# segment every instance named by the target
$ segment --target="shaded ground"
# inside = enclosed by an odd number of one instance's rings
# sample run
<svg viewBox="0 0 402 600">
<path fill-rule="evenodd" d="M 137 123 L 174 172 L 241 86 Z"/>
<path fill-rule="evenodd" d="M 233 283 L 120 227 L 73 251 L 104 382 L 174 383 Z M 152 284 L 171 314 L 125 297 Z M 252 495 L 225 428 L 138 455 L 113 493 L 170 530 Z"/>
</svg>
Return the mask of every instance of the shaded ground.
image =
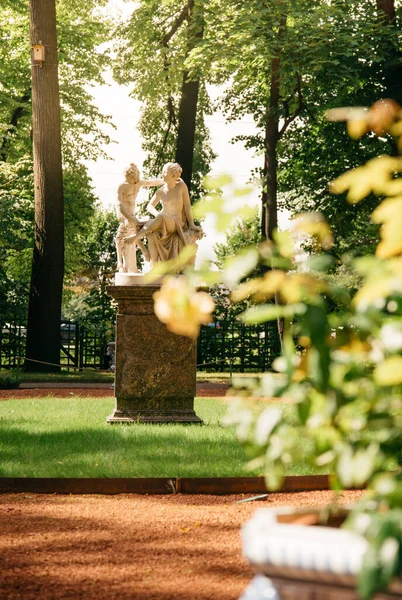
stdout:
<svg viewBox="0 0 402 600">
<path fill-rule="evenodd" d="M 70 397 L 73 395 L 83 397 L 114 397 L 114 391 L 110 384 L 99 384 L 95 387 L 91 387 L 89 383 L 81 388 L 79 384 L 60 384 L 59 388 L 56 384 L 48 385 L 41 383 L 32 383 L 32 388 L 28 388 L 26 384 L 22 384 L 20 388 L 14 389 L 0 389 L 0 400 L 7 399 L 47 397 L 47 396 L 64 397 Z M 221 397 L 225 396 L 228 388 L 228 384 L 202 382 L 204 383 L 197 383 L 196 395 L 199 397 Z"/>
<path fill-rule="evenodd" d="M 71 398 L 72 395 L 82 397 L 89 397 L 93 398 L 100 397 L 113 397 L 114 393 L 112 389 L 80 388 L 75 389 L 48 388 L 44 389 L 26 389 L 0 390 L 0 400 L 33 398 L 53 396 L 60 398 Z M 197 397 L 224 397 L 226 394 L 226 390 L 220 389 L 211 391 L 210 389 L 197 389 Z"/>
<path fill-rule="evenodd" d="M 140 599 L 160 600 L 236 600 L 253 577 L 253 572 L 241 555 L 240 527 L 257 508 L 280 505 L 311 506 L 324 505 L 331 499 L 330 491 L 286 494 L 271 494 L 268 501 L 256 501 L 237 504 L 241 496 L 193 496 L 189 495 L 161 496 L 122 495 L 116 496 L 68 496 L 25 494 L 0 494 L 0 598 L 10 600 L 59 599 L 112 600 Z M 360 492 L 347 492 L 343 501 L 352 502 L 359 496 Z"/>
</svg>

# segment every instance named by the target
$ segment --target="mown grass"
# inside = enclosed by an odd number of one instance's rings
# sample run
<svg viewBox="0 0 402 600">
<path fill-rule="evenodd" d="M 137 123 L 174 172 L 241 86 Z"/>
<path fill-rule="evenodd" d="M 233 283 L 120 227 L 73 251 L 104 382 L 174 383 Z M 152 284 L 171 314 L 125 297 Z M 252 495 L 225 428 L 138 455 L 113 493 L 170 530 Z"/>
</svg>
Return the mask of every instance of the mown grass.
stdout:
<svg viewBox="0 0 402 600">
<path fill-rule="evenodd" d="M 205 425 L 157 424 L 106 425 L 105 418 L 113 411 L 114 398 L 93 399 L 76 397 L 72 394 L 71 399 L 49 398 L 0 401 L 0 477 L 232 477 L 256 475 L 261 473 L 246 470 L 247 459 L 235 436 L 233 429 L 221 426 L 220 421 L 226 409 L 225 402 L 209 398 L 195 399 L 195 411 L 203 420 Z M 307 465 L 300 471 L 289 470 L 289 474 L 306 474 L 312 472 Z M 288 410 L 294 407 L 284 407 Z"/>
<path fill-rule="evenodd" d="M 46 373 L 26 372 L 21 369 L 0 369 L 0 389 L 2 386 L 2 382 L 7 382 L 7 386 L 12 379 L 16 383 L 25 381 L 29 382 L 72 383 L 103 383 L 113 382 L 114 378 L 114 374 L 109 371 L 103 371 L 92 369 L 84 369 L 83 371 L 62 369 L 58 372 L 44 372 Z M 223 382 L 230 383 L 232 377 L 257 377 L 261 374 L 232 374 L 228 372 L 216 373 L 198 371 L 197 374 L 197 381 L 218 382 Z"/>
<path fill-rule="evenodd" d="M 86 369 L 82 371 L 73 371 L 65 369 L 62 369 L 58 372 L 48 372 L 44 373 L 26 372 L 22 370 L 0 370 L 0 388 L 3 380 L 4 382 L 12 376 L 20 382 L 26 381 L 33 382 L 67 383 L 104 383 L 113 382 L 114 378 L 114 374 L 111 372 L 95 370 L 96 369 Z"/>
</svg>

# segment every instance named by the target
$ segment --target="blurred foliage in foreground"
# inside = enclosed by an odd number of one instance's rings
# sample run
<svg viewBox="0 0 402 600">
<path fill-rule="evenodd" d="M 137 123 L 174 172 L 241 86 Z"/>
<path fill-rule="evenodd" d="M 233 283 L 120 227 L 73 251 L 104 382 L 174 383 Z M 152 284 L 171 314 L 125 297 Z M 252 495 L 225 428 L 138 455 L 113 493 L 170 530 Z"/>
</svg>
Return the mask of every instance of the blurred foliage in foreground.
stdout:
<svg viewBox="0 0 402 600">
<path fill-rule="evenodd" d="M 382 155 L 342 175 L 330 184 L 334 194 L 347 193 L 347 200 L 355 205 L 374 193 L 382 199 L 370 217 L 380 228 L 380 241 L 374 254 L 353 259 L 352 266 L 361 282 L 356 292 L 352 294 L 331 276 L 333 234 L 323 217 L 317 213 L 305 214 L 296 219 L 291 233 L 277 233 L 276 243 L 266 242 L 249 247 L 226 260 L 222 274 L 205 269 L 201 276 L 208 285 L 222 282 L 233 290 L 231 299 L 235 302 L 249 301 L 250 305 L 239 317 L 247 323 L 259 323 L 280 318 L 284 325 L 282 355 L 273 363 L 277 373 L 264 373 L 260 380 L 239 381 L 238 401 L 232 404 L 226 423 L 236 425 L 238 438 L 250 455 L 250 467 L 264 470 L 268 489 L 279 489 L 288 465 L 307 461 L 332 473 L 333 489 L 367 486 L 367 492 L 345 524 L 368 538 L 369 544 L 359 582 L 359 592 L 363 598 L 369 598 L 402 571 L 402 186 L 402 157 Z M 380 100 L 369 109 L 342 109 L 330 111 L 329 118 L 348 121 L 348 132 L 354 138 L 364 135 L 393 138 L 396 147 L 402 152 L 402 108 L 392 100 Z M 194 336 L 200 322 L 208 320 L 204 292 L 196 302 L 197 292 L 190 286 L 197 284 L 194 273 L 188 273 L 189 291 L 174 299 L 181 312 L 187 302 L 193 308 L 186 313 L 188 326 L 181 324 L 180 333 Z M 244 215 L 244 204 L 235 215 L 228 212 L 218 188 L 227 182 L 219 181 L 199 210 L 218 212 L 218 225 Z M 295 413 L 285 412 L 280 404 L 268 405 L 248 400 L 246 396 L 282 398 L 294 403 L 297 409 Z M 299 255 L 292 235 L 307 238 L 311 252 Z M 155 303 L 169 302 L 169 288 L 162 287 Z M 171 329 L 182 316 L 172 308 L 167 324 Z M 246 278 L 262 265 L 262 276 Z"/>
</svg>

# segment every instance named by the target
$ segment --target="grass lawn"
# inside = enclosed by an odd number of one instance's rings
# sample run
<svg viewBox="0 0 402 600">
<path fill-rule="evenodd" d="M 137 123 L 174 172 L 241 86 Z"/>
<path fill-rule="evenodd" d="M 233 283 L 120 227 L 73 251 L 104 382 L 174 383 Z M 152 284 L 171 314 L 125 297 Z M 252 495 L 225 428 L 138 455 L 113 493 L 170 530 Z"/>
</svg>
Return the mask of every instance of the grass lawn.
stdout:
<svg viewBox="0 0 402 600">
<path fill-rule="evenodd" d="M 84 369 L 83 371 L 63 369 L 59 372 L 40 373 L 30 372 L 26 372 L 22 370 L 14 370 L 0 369 L 0 388 L 11 383 L 28 382 L 48 382 L 55 383 L 59 382 L 68 383 L 103 383 L 113 382 L 114 378 L 114 374 L 109 371 L 103 371 L 92 369 Z M 197 374 L 197 381 L 214 382 L 222 382 L 231 383 L 232 374 L 227 372 L 217 373 L 203 372 L 199 371 Z M 244 377 L 257 377 L 261 374 L 254 374 L 250 373 L 244 374 L 232 373 L 235 378 Z"/>
<path fill-rule="evenodd" d="M 247 460 L 241 447 L 235 438 L 233 429 L 221 426 L 219 422 L 226 409 L 225 402 L 209 398 L 195 399 L 195 411 L 203 420 L 205 425 L 155 424 L 106 425 L 105 419 L 114 409 L 114 398 L 81 398 L 73 396 L 67 399 L 46 398 L 0 401 L 0 477 L 225 477 L 259 475 L 258 471 L 251 473 L 245 469 Z M 307 474 L 313 471 L 307 466 L 300 471 L 289 471 L 289 474 Z M 285 406 L 285 410 L 293 410 L 292 406 Z"/>
<path fill-rule="evenodd" d="M 19 382 L 27 381 L 32 382 L 52 382 L 56 383 L 60 382 L 67 383 L 69 382 L 74 383 L 103 383 L 113 382 L 114 378 L 114 374 L 111 372 L 92 369 L 86 369 L 81 371 L 63 369 L 59 372 L 43 373 L 26 372 L 22 370 L 0 370 L 0 388 L 3 381 L 7 382 L 12 376 Z"/>
</svg>

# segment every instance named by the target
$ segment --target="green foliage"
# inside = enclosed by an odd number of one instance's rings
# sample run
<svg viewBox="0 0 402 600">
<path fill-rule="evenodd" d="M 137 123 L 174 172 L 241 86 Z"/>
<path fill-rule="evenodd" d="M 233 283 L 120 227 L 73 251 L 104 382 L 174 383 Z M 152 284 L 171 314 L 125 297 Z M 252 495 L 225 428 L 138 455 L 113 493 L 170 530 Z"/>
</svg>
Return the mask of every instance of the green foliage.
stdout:
<svg viewBox="0 0 402 600">
<path fill-rule="evenodd" d="M 1 315 L 4 320 L 12 320 L 16 316 L 20 318 L 24 315 L 29 283 L 31 254 L 32 250 L 33 190 L 32 163 L 29 158 L 25 157 L 14 164 L 0 162 L 0 297 Z"/>
<path fill-rule="evenodd" d="M 278 320 L 283 322 L 282 354 L 273 363 L 274 373 L 264 373 L 259 380 L 233 382 L 240 390 L 237 395 L 249 400 L 233 406 L 225 419 L 228 424 L 236 427 L 237 436 L 251 459 L 250 468 L 264 470 L 268 489 L 279 490 L 288 467 L 309 463 L 313 469 L 323 468 L 330 472 L 332 485 L 335 490 L 368 486 L 363 506 L 357 506 L 348 525 L 367 537 L 368 547 L 359 579 L 359 588 L 363 598 L 368 599 L 378 590 L 387 586 L 392 577 L 400 574 L 402 555 L 402 264 L 402 157 L 382 155 L 341 175 L 330 184 L 334 194 L 344 194 L 351 205 L 371 201 L 373 192 L 383 199 L 371 215 L 371 221 L 380 227 L 380 241 L 375 250 L 375 256 L 368 254 L 349 262 L 357 276 L 348 293 L 331 271 L 334 263 L 331 250 L 334 240 L 328 224 L 319 213 L 306 213 L 293 223 L 292 229 L 299 245 L 303 236 L 314 254 L 301 256 L 289 233 L 277 232 L 275 242 L 268 241 L 239 251 L 224 262 L 222 281 L 228 280 L 236 286 L 231 295 L 232 302 L 248 301 L 253 305 L 239 317 L 247 324 Z M 396 146 L 402 153 L 402 107 L 391 100 L 380 100 L 360 114 L 359 134 L 391 135 Z M 355 111 L 343 108 L 335 114 L 348 122 L 348 130 L 356 134 Z M 254 401 L 258 398 L 274 397 L 285 401 L 269 406 Z M 251 276 L 257 264 L 262 266 L 260 277 Z M 285 405 L 290 401 L 295 409 L 290 412 Z"/>
<path fill-rule="evenodd" d="M 364 536 L 369 542 L 369 548 L 364 558 L 362 571 L 359 583 L 359 591 L 362 598 L 366 599 L 370 598 L 375 590 L 386 588 L 390 579 L 395 574 L 400 574 L 402 569 L 402 483 L 400 475 L 395 477 L 385 474 L 375 481 L 371 494 L 358 503 L 347 522 L 346 526 Z"/>
<path fill-rule="evenodd" d="M 317 210 L 321 212 L 337 234 L 332 252 L 339 258 L 342 254 L 347 253 L 357 256 L 373 251 L 378 241 L 378 227 L 369 220 L 377 201 L 373 195 L 361 208 L 345 204 L 343 196 L 335 198 L 328 192 L 328 181 L 381 153 L 395 154 L 395 147 L 390 135 L 379 139 L 372 134 L 359 140 L 351 139 L 339 123 L 329 122 L 325 119 L 325 110 L 337 106 L 369 106 L 379 97 L 402 99 L 401 77 L 396 75 L 402 68 L 401 42 L 400 29 L 394 26 L 388 26 L 379 20 L 375 3 L 341 2 L 337 15 L 322 31 L 331 30 L 330 37 L 334 40 L 334 32 L 338 27 L 343 36 L 333 53 L 327 56 L 325 62 L 314 61 L 316 89 L 310 86 L 304 89 L 304 100 L 309 109 L 301 112 L 297 124 L 289 129 L 286 138 L 279 143 L 279 183 L 281 204 L 295 213 Z M 389 75 L 393 73 L 391 90 Z"/>
<path fill-rule="evenodd" d="M 2 41 L 0 52 L 0 302 L 2 317 L 24 321 L 29 287 L 34 229 L 34 215 L 31 128 L 31 90 L 29 18 L 28 3 L 8 2 L 1 5 Z M 61 107 L 65 213 L 65 266 L 67 279 L 82 268 L 84 260 L 80 240 L 85 239 L 94 210 L 95 198 L 83 159 L 93 158 L 102 155 L 101 145 L 109 141 L 102 128 L 102 123 L 109 123 L 110 119 L 100 113 L 93 103 L 90 88 L 103 82 L 103 73 L 110 63 L 108 52 L 99 48 L 109 35 L 110 23 L 105 7 L 106 0 L 72 1 L 58 0 L 57 5 L 59 75 Z"/>
<path fill-rule="evenodd" d="M 111 298 L 106 292 L 106 286 L 112 284 L 112 279 L 114 275 L 117 261 L 114 239 L 118 226 L 118 220 L 114 211 L 104 210 L 100 207 L 96 207 L 94 215 L 90 220 L 85 231 L 77 236 L 77 242 L 82 252 L 81 268 L 76 271 L 66 291 L 63 312 L 64 317 L 73 320 L 77 320 L 89 327 L 95 328 L 99 334 L 105 333 L 113 328 L 115 317 L 115 307 Z M 138 260 L 143 260 L 140 256 Z"/>
<path fill-rule="evenodd" d="M 106 0 L 76 0 L 73 4 L 66 0 L 59 0 L 57 4 L 57 16 L 59 59 L 59 79 L 61 104 L 63 160 L 65 165 L 73 166 L 82 161 L 82 157 L 95 158 L 101 154 L 100 143 L 107 143 L 109 139 L 102 131 L 100 123 L 109 122 L 109 118 L 102 115 L 94 105 L 88 89 L 96 84 L 103 83 L 103 72 L 109 64 L 108 54 L 104 50 L 100 52 L 99 47 L 109 35 L 110 23 L 102 7 L 106 4 Z M 0 19 L 2 23 L 2 41 L 0 53 L 0 144 L 3 154 L 2 160 L 14 161 L 30 151 L 31 101 L 29 26 L 29 13 L 27 4 L 21 4 L 0 7 Z"/>
<path fill-rule="evenodd" d="M 0 371 L 0 389 L 13 389 L 18 387 L 20 380 L 19 373 L 15 371 Z"/>
<path fill-rule="evenodd" d="M 216 259 L 214 263 L 217 268 L 222 271 L 228 258 L 235 256 L 242 250 L 251 246 L 256 246 L 261 241 L 260 226 L 258 211 L 256 209 L 251 217 L 237 220 L 227 233 L 225 242 L 217 243 L 214 248 Z M 215 313 L 215 318 L 229 320 L 236 317 L 247 308 L 248 303 L 234 304 L 230 298 L 231 290 L 227 285 L 221 284 L 212 287 L 211 294 L 216 303 Z"/>
<path fill-rule="evenodd" d="M 402 93 L 401 79 L 400 28 L 386 25 L 379 19 L 375 0 L 362 3 L 358 0 L 319 2 L 285 0 L 279 3 L 243 2 L 236 0 L 212 0 L 205 5 L 204 15 L 206 23 L 203 44 L 193 49 L 187 62 L 192 72 L 201 73 L 215 83 L 225 85 L 219 105 L 229 121 L 251 114 L 257 127 L 256 134 L 235 138 L 245 143 L 246 147 L 261 152 L 276 147 L 278 159 L 279 202 L 294 213 L 319 209 L 338 233 L 333 252 L 338 259 L 344 252 L 363 253 L 377 244 L 378 228 L 368 223 L 370 213 L 375 205 L 374 197 L 359 211 L 354 206 L 346 207 L 343 199 L 330 199 L 327 186 L 328 180 L 375 155 L 381 143 L 353 142 L 337 124 L 325 122 L 323 116 L 326 109 L 341 105 L 369 105 L 381 95 L 389 97 L 391 90 L 397 100 Z M 265 180 L 266 174 L 263 169 L 259 173 L 263 181 L 263 189 L 274 184 Z M 267 125 L 271 117 L 277 120 L 276 129 L 268 131 Z M 276 59 L 279 71 L 275 82 L 272 69 Z M 272 100 L 274 104 L 277 92 L 277 106 L 270 108 Z"/>
<path fill-rule="evenodd" d="M 32 159 L 27 155 L 14 163 L 0 161 L 0 296 L 1 316 L 6 320 L 17 320 L 21 323 L 25 322 L 25 317 L 29 288 L 33 241 L 33 226 L 34 212 Z M 71 279 L 73 273 L 82 268 L 87 258 L 87 251 L 82 241 L 86 240 L 90 230 L 95 201 L 90 180 L 83 166 L 78 165 L 73 169 L 65 168 L 64 179 L 65 221 L 65 264 L 67 279 Z"/>
<path fill-rule="evenodd" d="M 294 229 L 314 238 L 318 256 L 305 258 L 304 264 L 294 265 L 290 271 L 279 268 L 268 271 L 265 275 L 242 283 L 231 297 L 240 300 L 248 298 L 258 304 L 243 314 L 244 321 L 253 323 L 283 318 L 285 327 L 282 356 L 273 363 L 280 375 L 265 373 L 256 385 L 254 381 L 245 386 L 253 396 L 273 396 L 294 402 L 298 412 L 290 416 L 281 406 L 262 408 L 257 405 L 236 406 L 226 420 L 237 427 L 238 437 L 253 459 L 251 465 L 264 468 L 268 488 L 279 489 L 288 465 L 306 460 L 316 467 L 324 467 L 332 473 L 332 484 L 335 489 L 369 486 L 363 504 L 356 507 L 347 525 L 365 536 L 369 543 L 359 581 L 359 589 L 363 598 L 369 598 L 378 590 L 386 587 L 391 578 L 400 573 L 402 565 L 402 483 L 402 264 L 400 179 L 402 172 L 402 158 L 383 156 L 337 178 L 330 186 L 335 193 L 346 193 L 350 202 L 357 203 L 368 197 L 370 206 L 373 190 L 382 197 L 387 196 L 371 215 L 372 222 L 382 225 L 375 256 L 366 255 L 352 263 L 361 280 L 357 290 L 349 300 L 343 289 L 343 305 L 337 304 L 341 292 L 338 279 L 326 275 L 332 261 L 326 259 L 319 242 L 325 247 L 328 234 L 326 222 L 308 215 Z M 399 145 L 402 131 L 402 110 L 396 103 L 379 101 L 364 114 L 368 128 L 388 131 Z M 267 303 L 277 293 L 282 305 L 274 306 Z M 278 244 L 284 260 L 289 258 L 287 246 Z M 261 260 L 268 257 L 260 247 Z M 352 119 L 351 113 L 346 112 L 346 118 Z"/>
<path fill-rule="evenodd" d="M 221 270 L 226 259 L 230 256 L 234 256 L 242 249 L 248 246 L 255 246 L 259 244 L 261 240 L 258 211 L 256 209 L 253 214 L 247 219 L 239 219 L 231 228 L 227 233 L 225 242 L 216 244 L 214 248 L 216 258 L 215 265 Z"/>
</svg>

